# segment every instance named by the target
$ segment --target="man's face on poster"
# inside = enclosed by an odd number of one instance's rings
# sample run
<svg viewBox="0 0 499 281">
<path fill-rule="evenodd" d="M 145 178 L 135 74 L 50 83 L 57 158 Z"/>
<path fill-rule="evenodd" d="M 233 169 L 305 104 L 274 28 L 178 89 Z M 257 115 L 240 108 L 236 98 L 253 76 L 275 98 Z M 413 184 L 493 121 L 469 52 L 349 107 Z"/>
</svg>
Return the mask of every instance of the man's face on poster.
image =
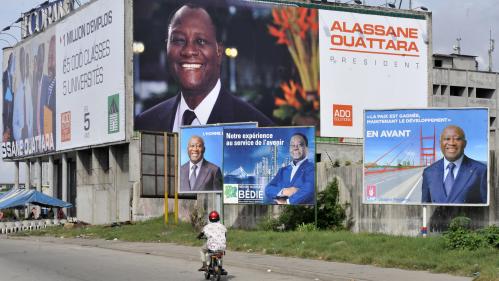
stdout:
<svg viewBox="0 0 499 281">
<path fill-rule="evenodd" d="M 308 148 L 306 146 L 305 141 L 302 136 L 298 135 L 296 135 L 291 138 L 289 150 L 290 150 L 290 155 L 293 161 L 296 162 L 300 161 L 306 158 L 308 152 Z"/>
<path fill-rule="evenodd" d="M 444 156 L 448 161 L 453 162 L 457 160 L 464 154 L 464 150 L 467 144 L 464 133 L 462 129 L 456 126 L 450 126 L 445 128 L 440 137 L 440 142 L 441 150 Z"/>
<path fill-rule="evenodd" d="M 192 95 L 201 94 L 206 95 L 215 85 L 219 78 L 222 55 L 222 46 L 217 42 L 215 28 L 211 19 L 207 12 L 200 8 L 190 8 L 185 6 L 176 12 L 168 29 L 167 50 L 167 59 L 170 73 L 180 85 L 179 85 L 183 93 Z"/>
<path fill-rule="evenodd" d="M 204 158 L 205 147 L 204 146 L 204 142 L 200 137 L 194 136 L 195 137 L 191 137 L 188 143 L 188 154 L 191 162 L 195 164 L 196 164 Z"/>
</svg>

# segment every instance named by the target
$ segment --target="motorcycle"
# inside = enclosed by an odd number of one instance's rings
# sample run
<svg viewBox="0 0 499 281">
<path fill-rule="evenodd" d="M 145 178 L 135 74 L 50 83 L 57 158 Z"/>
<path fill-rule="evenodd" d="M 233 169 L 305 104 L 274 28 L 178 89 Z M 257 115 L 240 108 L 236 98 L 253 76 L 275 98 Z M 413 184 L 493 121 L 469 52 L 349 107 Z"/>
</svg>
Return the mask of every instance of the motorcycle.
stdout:
<svg viewBox="0 0 499 281">
<path fill-rule="evenodd" d="M 213 280 L 220 281 L 222 275 L 227 275 L 228 273 L 223 267 L 223 256 L 225 255 L 225 251 L 214 251 L 208 250 L 209 261 L 207 266 L 207 270 L 204 272 L 204 276 L 206 280 L 209 280 L 211 276 Z M 200 239 L 206 239 L 206 236 L 201 232 L 198 236 L 197 238 Z"/>
<path fill-rule="evenodd" d="M 222 275 L 227 275 L 227 270 L 226 272 L 223 268 L 223 257 L 225 253 L 225 251 L 208 251 L 209 257 L 209 262 L 208 267 L 204 274 L 206 280 L 209 280 L 211 276 L 212 277 L 214 278 L 212 280 L 220 281 Z"/>
</svg>

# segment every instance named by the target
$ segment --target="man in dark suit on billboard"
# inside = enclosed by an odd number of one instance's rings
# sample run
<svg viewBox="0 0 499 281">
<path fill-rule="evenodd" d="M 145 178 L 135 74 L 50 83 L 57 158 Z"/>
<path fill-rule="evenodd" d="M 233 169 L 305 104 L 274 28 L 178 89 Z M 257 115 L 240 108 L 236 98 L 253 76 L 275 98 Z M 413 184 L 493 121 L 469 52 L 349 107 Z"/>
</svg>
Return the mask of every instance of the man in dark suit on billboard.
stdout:
<svg viewBox="0 0 499 281">
<path fill-rule="evenodd" d="M 264 202 L 278 204 L 314 204 L 315 200 L 315 173 L 314 164 L 307 159 L 308 149 L 308 139 L 304 134 L 296 133 L 291 137 L 289 150 L 292 161 L 288 166 L 279 169 L 276 175 L 265 188 L 265 195 Z"/>
<path fill-rule="evenodd" d="M 225 91 L 221 85 L 220 78 L 223 50 L 223 46 L 213 20 L 205 8 L 195 5 L 189 4 L 183 6 L 174 13 L 169 22 L 167 44 L 167 60 L 169 71 L 179 86 L 180 92 L 174 97 L 160 103 L 140 114 L 135 119 L 135 130 L 166 131 L 178 132 L 181 125 L 198 125 L 222 123 L 257 121 L 260 126 L 267 126 L 273 123 L 270 119 L 246 102 Z"/>
<path fill-rule="evenodd" d="M 187 192 L 192 191 L 196 192 L 201 191 L 222 191 L 222 176 L 220 168 L 214 164 L 204 159 L 205 146 L 202 138 L 198 136 L 192 136 L 189 140 L 187 148 L 189 159 L 189 161 L 182 165 L 180 171 L 180 192 Z"/>
<path fill-rule="evenodd" d="M 422 197 L 422 203 L 433 203 L 437 204 L 441 203 L 448 204 L 483 204 L 487 202 L 487 166 L 484 164 L 468 157 L 463 153 L 467 143 L 464 131 L 459 126 L 450 125 L 445 128 L 440 137 L 440 146 L 444 157 L 423 170 Z"/>
</svg>

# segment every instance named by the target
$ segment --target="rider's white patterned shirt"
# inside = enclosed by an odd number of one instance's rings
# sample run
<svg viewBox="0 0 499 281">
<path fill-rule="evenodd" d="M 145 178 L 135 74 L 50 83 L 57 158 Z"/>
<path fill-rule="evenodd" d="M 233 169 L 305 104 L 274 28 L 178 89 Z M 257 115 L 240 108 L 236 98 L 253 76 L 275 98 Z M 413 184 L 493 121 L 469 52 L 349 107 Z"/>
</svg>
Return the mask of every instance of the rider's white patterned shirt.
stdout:
<svg viewBox="0 0 499 281">
<path fill-rule="evenodd" d="M 225 226 L 219 222 L 213 222 L 215 223 L 210 223 L 205 226 L 204 226 L 203 230 L 204 234 L 207 238 L 207 241 L 206 246 L 209 250 L 214 251 L 218 251 L 225 250 L 226 248 L 226 232 L 227 230 Z"/>
</svg>

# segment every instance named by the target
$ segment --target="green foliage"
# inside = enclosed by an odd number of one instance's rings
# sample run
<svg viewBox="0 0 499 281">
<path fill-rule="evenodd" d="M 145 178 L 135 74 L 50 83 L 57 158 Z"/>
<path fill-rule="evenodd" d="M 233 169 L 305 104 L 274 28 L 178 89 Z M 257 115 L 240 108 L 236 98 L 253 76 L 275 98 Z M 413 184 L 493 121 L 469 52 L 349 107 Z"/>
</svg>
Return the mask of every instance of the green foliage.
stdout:
<svg viewBox="0 0 499 281">
<path fill-rule="evenodd" d="M 455 231 L 461 229 L 469 230 L 471 225 L 471 219 L 467 217 L 462 216 L 458 216 L 458 217 L 453 218 L 450 223 L 449 228 L 451 231 Z"/>
<path fill-rule="evenodd" d="M 470 230 L 471 223 L 471 219 L 463 216 L 453 218 L 449 226 L 449 231 L 443 235 L 446 247 L 450 249 L 469 250 L 475 250 L 488 247 L 499 248 L 499 227 L 495 226 L 490 226 L 476 231 Z"/>
<path fill-rule="evenodd" d="M 279 219 L 275 218 L 267 217 L 263 219 L 259 221 L 259 222 L 257 225 L 257 229 L 263 231 L 277 231 L 280 224 Z"/>
<path fill-rule="evenodd" d="M 306 223 L 301 223 L 303 224 L 298 225 L 297 230 L 299 232 L 311 232 L 316 231 L 318 230 L 314 223 L 310 223 L 304 224 Z"/>
<path fill-rule="evenodd" d="M 299 224 L 304 223 L 314 223 L 315 219 L 314 220 L 315 214 L 314 207 L 312 206 L 290 205 L 286 205 L 282 213 L 280 214 L 279 219 L 280 224 L 283 224 L 285 230 L 295 230 Z"/>
<path fill-rule="evenodd" d="M 339 203 L 339 195 L 338 180 L 335 178 L 326 188 L 326 189 L 318 193 L 317 200 L 317 229 L 335 229 L 342 228 L 342 223 L 345 221 L 346 217 L 345 207 Z M 286 230 L 294 230 L 301 224 L 310 224 L 315 222 L 315 211 L 313 206 L 305 206 L 287 205 L 284 209 L 279 218 L 279 222 L 284 225 Z"/>
<path fill-rule="evenodd" d="M 333 164 L 333 167 L 340 167 L 341 165 L 340 166 L 340 161 L 339 160 L 335 160 Z"/>
<path fill-rule="evenodd" d="M 346 217 L 345 207 L 339 203 L 339 193 L 338 182 L 337 178 L 334 178 L 333 182 L 329 183 L 326 189 L 318 193 L 318 212 L 317 225 L 319 229 L 325 229 L 342 228 L 342 223 L 345 221 Z"/>
<path fill-rule="evenodd" d="M 470 250 L 476 250 L 480 248 L 487 247 L 488 244 L 484 236 L 482 236 L 479 234 L 462 228 L 458 228 L 449 232 L 444 235 L 444 240 L 447 248 L 451 249 Z"/>
<path fill-rule="evenodd" d="M 493 247 L 499 249 L 499 226 L 493 225 L 492 225 L 478 231 L 479 234 L 484 237 L 487 243 Z"/>
<path fill-rule="evenodd" d="M 345 166 L 350 166 L 352 164 L 351 161 L 347 160 L 345 162 Z"/>
</svg>

